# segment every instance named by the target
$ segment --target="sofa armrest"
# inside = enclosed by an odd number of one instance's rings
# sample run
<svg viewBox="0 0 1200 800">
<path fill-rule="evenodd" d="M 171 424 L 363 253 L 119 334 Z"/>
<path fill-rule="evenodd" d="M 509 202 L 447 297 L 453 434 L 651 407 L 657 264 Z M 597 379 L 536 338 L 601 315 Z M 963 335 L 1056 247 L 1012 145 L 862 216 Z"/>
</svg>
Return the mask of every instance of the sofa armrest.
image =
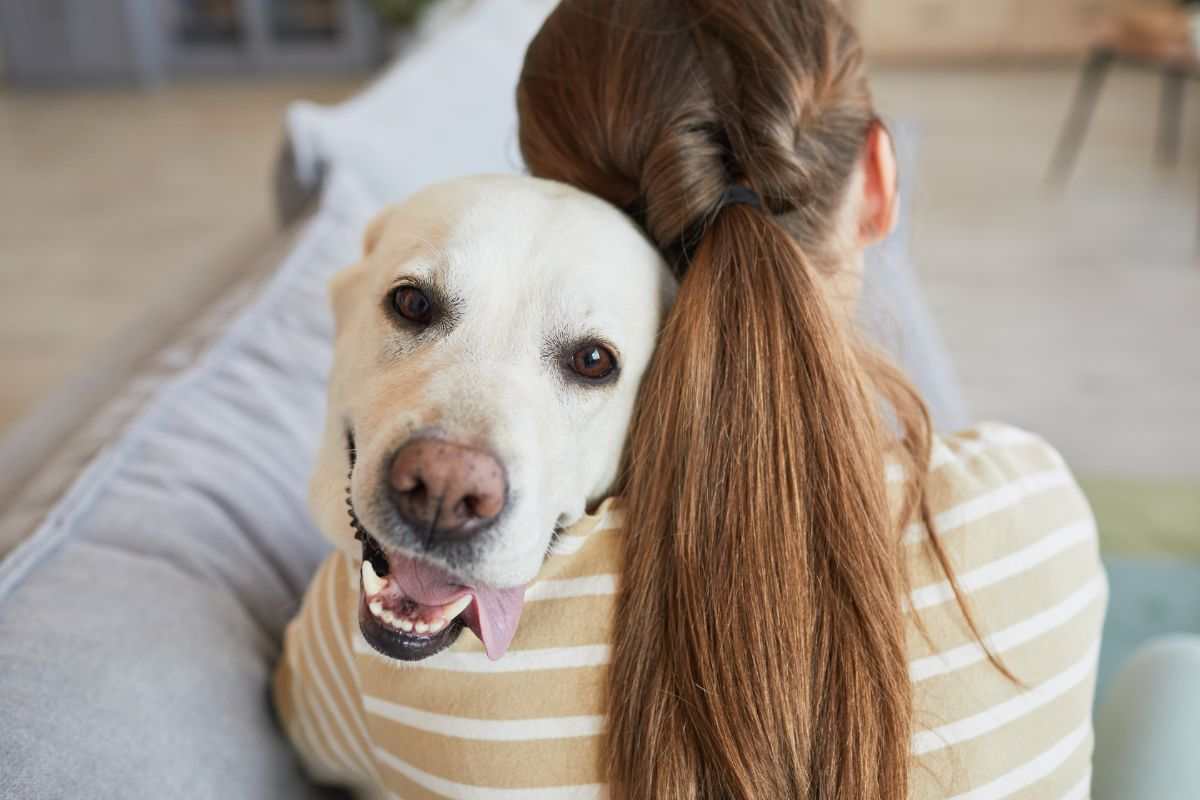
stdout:
<svg viewBox="0 0 1200 800">
<path fill-rule="evenodd" d="M 300 215 L 296 223 L 279 234 L 259 230 L 221 256 L 207 260 L 203 268 L 187 273 L 186 284 L 173 283 L 169 291 L 146 302 L 147 312 L 99 348 L 89 363 L 10 429 L 0 441 L 0 555 L 4 557 L 34 531 L 83 469 L 119 434 L 159 386 L 190 364 L 255 292 L 255 288 L 288 251 L 305 217 Z"/>
</svg>

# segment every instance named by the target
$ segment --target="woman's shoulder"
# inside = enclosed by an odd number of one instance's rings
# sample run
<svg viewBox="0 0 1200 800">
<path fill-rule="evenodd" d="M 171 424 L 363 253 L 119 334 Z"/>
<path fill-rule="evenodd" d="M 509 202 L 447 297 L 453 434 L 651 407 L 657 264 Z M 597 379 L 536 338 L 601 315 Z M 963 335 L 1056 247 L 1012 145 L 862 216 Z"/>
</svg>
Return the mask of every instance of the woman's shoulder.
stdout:
<svg viewBox="0 0 1200 800">
<path fill-rule="evenodd" d="M 1099 567 L 1098 536 L 1090 504 L 1062 455 L 1042 437 L 1009 425 L 986 422 L 958 434 L 935 437 L 925 491 L 934 531 L 940 537 L 960 540 L 963 550 L 973 551 L 976 557 L 999 557 L 1012 554 L 1015 559 L 1049 558 L 1063 550 L 1081 548 L 1089 554 L 1087 560 Z M 923 525 L 909 532 L 912 537 L 927 535 Z"/>
<path fill-rule="evenodd" d="M 1040 435 L 1009 424 L 994 422 L 984 422 L 950 435 L 940 434 L 934 437 L 931 466 L 933 470 L 949 465 L 968 468 L 974 465 L 986 466 L 1001 463 L 1007 463 L 1022 469 L 1041 469 L 1051 465 L 1060 466 L 1065 462 L 1060 453 Z"/>
<path fill-rule="evenodd" d="M 1090 507 L 1072 472 L 1061 454 L 1041 436 L 1007 424 L 988 422 L 955 434 L 935 436 L 932 448 L 926 495 L 935 514 L 973 499 L 981 512 L 1017 507 L 1048 493 L 1059 507 L 1066 505 L 1091 518 Z"/>
<path fill-rule="evenodd" d="M 923 768 L 913 773 L 912 798 L 939 797 L 985 785 L 1015 790 L 1029 784 L 1025 777 L 1052 753 L 1063 754 L 1056 769 L 1037 786 L 1042 794 L 1064 795 L 1086 777 L 1096 662 L 1108 588 L 1100 560 L 1095 524 L 1088 502 L 1062 456 L 1041 437 L 1007 425 L 985 424 L 935 441 L 926 487 L 930 521 L 939 548 L 928 547 L 929 529 L 917 522 L 907 532 L 910 586 L 910 672 L 913 677 L 916 732 L 913 743 Z M 943 567 L 949 562 L 968 610 L 991 651 L 1020 683 L 1016 685 L 991 664 L 968 626 Z"/>
</svg>

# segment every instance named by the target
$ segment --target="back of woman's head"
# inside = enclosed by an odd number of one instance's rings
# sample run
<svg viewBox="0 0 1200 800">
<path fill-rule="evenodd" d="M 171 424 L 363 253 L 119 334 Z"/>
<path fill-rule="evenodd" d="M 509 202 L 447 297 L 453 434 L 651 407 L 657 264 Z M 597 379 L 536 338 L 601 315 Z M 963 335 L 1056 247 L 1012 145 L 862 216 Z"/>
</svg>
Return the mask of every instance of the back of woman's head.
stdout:
<svg viewBox="0 0 1200 800">
<path fill-rule="evenodd" d="M 675 266 L 683 281 L 643 389 L 628 443 L 625 494 L 627 539 L 609 682 L 608 768 L 615 798 L 893 798 L 906 793 L 911 709 L 901 605 L 904 577 L 884 479 L 883 453 L 893 436 L 876 407 L 881 396 L 890 401 L 913 476 L 923 474 L 930 438 L 921 403 L 896 375 L 857 347 L 827 299 L 820 273 L 836 265 L 841 211 L 875 122 L 856 36 L 834 3 L 822 0 L 563 0 L 529 49 L 518 92 L 522 151 L 534 174 L 571 183 L 630 210 Z M 722 203 L 731 186 L 749 187 L 764 205 Z M 914 508 L 921 487 L 914 481 L 903 516 Z"/>
</svg>

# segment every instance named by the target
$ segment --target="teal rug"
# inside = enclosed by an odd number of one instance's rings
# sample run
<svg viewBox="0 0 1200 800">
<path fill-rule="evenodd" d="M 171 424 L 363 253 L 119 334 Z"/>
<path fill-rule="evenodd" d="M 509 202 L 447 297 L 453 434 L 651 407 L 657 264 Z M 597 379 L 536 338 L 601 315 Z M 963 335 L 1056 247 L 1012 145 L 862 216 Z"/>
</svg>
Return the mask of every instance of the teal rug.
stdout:
<svg viewBox="0 0 1200 800">
<path fill-rule="evenodd" d="M 1103 700 L 1108 682 L 1138 647 L 1159 636 L 1182 633 L 1200 634 L 1200 483 L 1181 481 L 1140 481 L 1113 479 L 1085 479 L 1081 481 L 1096 514 L 1111 588 L 1099 666 L 1098 700 Z"/>
<path fill-rule="evenodd" d="M 1139 646 L 1159 636 L 1182 633 L 1200 634 L 1200 564 L 1183 561 L 1121 557 L 1105 558 L 1110 584 L 1110 599 L 1104 629 L 1099 665 L 1097 700 L 1102 702 L 1108 684 L 1122 665 Z"/>
</svg>

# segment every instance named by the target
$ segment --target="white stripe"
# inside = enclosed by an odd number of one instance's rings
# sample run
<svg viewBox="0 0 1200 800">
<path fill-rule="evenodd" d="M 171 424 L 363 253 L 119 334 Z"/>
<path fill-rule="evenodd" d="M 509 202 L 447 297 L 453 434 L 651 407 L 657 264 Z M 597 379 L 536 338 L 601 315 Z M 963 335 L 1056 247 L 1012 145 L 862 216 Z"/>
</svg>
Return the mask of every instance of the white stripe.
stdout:
<svg viewBox="0 0 1200 800">
<path fill-rule="evenodd" d="M 999 445 L 1012 445 L 1040 441 L 1039 437 L 1024 431 L 1006 426 L 984 424 L 975 429 L 979 438 L 956 441 L 957 447 L 952 449 L 941 440 L 936 438 L 931 459 L 931 468 L 937 468 L 955 460 L 965 460 L 987 452 L 993 447 Z"/>
<path fill-rule="evenodd" d="M 520 742 L 553 739 L 564 739 L 598 736 L 602 731 L 605 718 L 601 715 L 574 716 L 507 720 L 477 719 L 439 714 L 397 704 L 372 696 L 364 696 L 364 706 L 368 713 L 416 729 L 454 738 L 487 741 Z"/>
<path fill-rule="evenodd" d="M 310 701 L 310 710 L 323 738 L 322 744 L 329 753 L 335 756 L 331 761 L 338 761 L 349 774 L 356 774 L 359 767 L 352 758 L 348 756 L 331 732 L 328 719 L 332 717 L 348 742 L 354 741 L 348 734 L 344 721 L 337 714 L 328 689 L 324 685 L 316 669 L 308 647 L 300 646 L 301 657 L 306 667 L 306 675 L 310 684 L 316 688 L 319 699 L 311 691 L 306 693 L 306 700 Z M 369 770 L 369 760 L 365 760 L 361 764 Z M 304 636 L 302 640 L 309 640 L 313 637 Z M 361 758 L 367 758 L 362 754 L 355 754 Z"/>
<path fill-rule="evenodd" d="M 1056 530 L 1029 546 L 958 576 L 959 585 L 965 593 L 989 586 L 1029 570 L 1076 544 L 1095 539 L 1094 523 L 1089 519 Z M 954 597 L 952 588 L 948 580 L 918 588 L 912 592 L 907 604 L 909 609 L 921 610 L 944 603 Z"/>
<path fill-rule="evenodd" d="M 1060 800 L 1089 800 L 1090 796 L 1090 792 L 1091 770 L 1089 769 L 1085 774 L 1082 779 L 1065 794 Z"/>
<path fill-rule="evenodd" d="M 940 439 L 934 439 L 931 449 L 930 460 L 930 469 L 933 470 L 953 461 L 957 458 L 955 451 L 950 448 Z"/>
<path fill-rule="evenodd" d="M 341 560 L 345 568 L 348 583 L 352 588 L 356 587 L 360 587 L 361 579 L 361 558 L 356 554 L 350 554 L 343 552 L 339 554 L 342 556 Z"/>
<path fill-rule="evenodd" d="M 934 528 L 939 536 L 994 513 L 1004 510 L 1020 503 L 1032 496 L 1052 489 L 1071 484 L 1073 479 L 1069 471 L 1062 468 L 1055 469 L 1023 476 L 999 488 L 937 514 L 933 517 Z M 906 529 L 904 540 L 906 544 L 913 544 L 924 540 L 926 532 L 922 523 L 913 523 Z"/>
<path fill-rule="evenodd" d="M 1001 425 L 985 425 L 976 428 L 978 439 L 956 440 L 956 448 L 952 449 L 941 439 L 936 439 L 932 442 L 929 470 L 933 471 L 955 461 L 965 461 L 989 451 L 997 445 L 1013 445 L 1041 441 L 1039 437 L 1021 430 Z M 892 463 L 888 465 L 887 477 L 890 483 L 901 482 L 905 477 L 905 472 L 901 464 Z M 1051 448 L 1046 449 L 1056 463 L 1062 464 L 1061 458 Z"/>
<path fill-rule="evenodd" d="M 405 668 L 443 671 L 477 673 L 501 673 L 591 667 L 607 664 L 610 656 L 609 645 L 590 645 L 586 646 L 509 651 L 501 660 L 492 661 L 482 652 L 466 652 L 444 651 L 423 661 L 407 664 Z M 381 657 L 357 632 L 353 636 L 353 646 L 356 653 Z"/>
<path fill-rule="evenodd" d="M 593 526 L 588 534 L 579 535 L 566 532 L 558 537 L 550 549 L 550 555 L 572 555 L 576 553 L 594 536 L 605 533 L 620 531 L 624 518 L 624 512 L 609 508 Z"/>
<path fill-rule="evenodd" d="M 423 788 L 455 800 L 597 800 L 606 796 L 605 785 L 597 784 L 521 789 L 498 789 L 457 783 L 426 772 L 404 761 L 385 749 L 376 747 L 375 754 L 378 759 Z"/>
<path fill-rule="evenodd" d="M 619 529 L 613 526 L 598 528 L 585 535 L 577 535 L 566 533 L 560 535 L 550 549 L 550 555 L 572 555 L 577 553 L 590 541 L 592 537 L 611 532 L 619 531 Z"/>
<path fill-rule="evenodd" d="M 617 577 L 614 573 L 568 579 L 554 579 L 540 581 L 534 584 L 526 591 L 525 600 L 529 602 L 553 599 L 561 599 L 594 596 L 612 595 L 616 593 L 616 583 Z"/>
<path fill-rule="evenodd" d="M 295 733 L 300 750 L 307 758 L 316 763 L 310 765 L 310 769 L 331 775 L 337 773 L 336 760 L 330 753 L 323 750 L 313 728 L 314 715 L 305 711 L 308 705 L 307 693 L 301 693 L 302 683 L 305 678 L 304 673 L 298 669 L 296 661 L 299 644 L 299 637 L 292 637 L 290 642 L 291 646 L 286 648 L 286 655 L 291 681 L 291 698 L 293 719 L 292 724 L 299 728 Z"/>
<path fill-rule="evenodd" d="M 579 552 L 590 538 L 590 536 L 586 536 L 563 534 L 554 543 L 550 549 L 550 555 L 573 555 Z"/>
<path fill-rule="evenodd" d="M 334 685 L 346 708 L 350 710 L 351 717 L 358 734 L 358 738 L 351 737 L 348 741 L 353 742 L 356 752 L 366 766 L 370 774 L 378 780 L 378 775 L 374 762 L 370 759 L 368 751 L 370 740 L 362 715 L 353 712 L 357 705 L 344 681 L 344 676 L 357 674 L 351 658 L 341 641 L 337 642 L 336 650 L 340 656 L 341 670 L 336 667 L 319 620 L 313 619 L 317 639 L 322 657 L 333 678 Z M 327 611 L 327 619 L 336 636 L 342 629 L 337 620 L 336 575 L 330 574 L 321 576 L 326 588 L 326 597 L 320 604 Z M 337 563 L 330 565 L 330 569 L 336 570 Z"/>
<path fill-rule="evenodd" d="M 339 750 L 335 751 L 322 710 L 317 707 L 311 692 L 306 692 L 303 696 L 296 699 L 293 708 L 303 730 L 306 747 L 305 754 L 315 762 L 307 765 L 309 769 L 328 782 L 336 782 L 348 774 L 356 774 L 357 770 L 352 764 L 348 769 L 349 759 Z"/>
<path fill-rule="evenodd" d="M 344 738 L 345 743 L 353 750 L 353 757 L 371 774 L 375 774 L 373 763 L 366 748 L 369 740 L 361 719 L 354 717 L 359 726 L 362 736 L 361 741 L 352 735 L 346 721 L 339 712 L 330 692 L 321 680 L 313 662 L 312 654 L 305 648 L 305 660 L 314 683 L 317 687 L 328 710 Z M 346 708 L 353 710 L 355 706 L 344 686 L 338 679 L 338 671 L 334 666 L 331 653 L 315 608 L 308 621 L 311 626 L 311 638 L 316 641 L 323 661 L 346 703 Z M 330 608 L 336 607 L 336 598 L 331 594 L 334 587 L 334 576 L 327 574 L 327 570 L 336 568 L 336 564 L 330 564 L 317 580 L 329 588 L 328 604 L 314 597 L 313 601 Z"/>
<path fill-rule="evenodd" d="M 995 654 L 1002 654 L 1072 620 L 1092 604 L 1104 591 L 1105 581 L 1102 576 L 1096 576 L 1057 605 L 1047 609 L 988 637 L 988 643 Z M 977 642 L 968 644 L 909 662 L 910 676 L 913 682 L 918 682 L 949 673 L 984 660 L 986 654 L 983 646 Z"/>
<path fill-rule="evenodd" d="M 1066 762 L 1067 760 L 1087 738 L 1091 730 L 1091 720 L 1086 718 L 1082 724 L 1050 748 L 1019 767 L 990 782 L 965 793 L 954 796 L 948 800 L 1000 800 L 1011 795 L 1051 774 Z"/>
<path fill-rule="evenodd" d="M 1049 703 L 1085 681 L 1093 672 L 1099 650 L 1099 642 L 1090 646 L 1082 658 L 1061 672 L 1028 691 L 976 714 L 939 727 L 932 730 L 919 732 L 913 736 L 912 753 L 918 756 L 982 736 L 1024 716 Z"/>
</svg>

